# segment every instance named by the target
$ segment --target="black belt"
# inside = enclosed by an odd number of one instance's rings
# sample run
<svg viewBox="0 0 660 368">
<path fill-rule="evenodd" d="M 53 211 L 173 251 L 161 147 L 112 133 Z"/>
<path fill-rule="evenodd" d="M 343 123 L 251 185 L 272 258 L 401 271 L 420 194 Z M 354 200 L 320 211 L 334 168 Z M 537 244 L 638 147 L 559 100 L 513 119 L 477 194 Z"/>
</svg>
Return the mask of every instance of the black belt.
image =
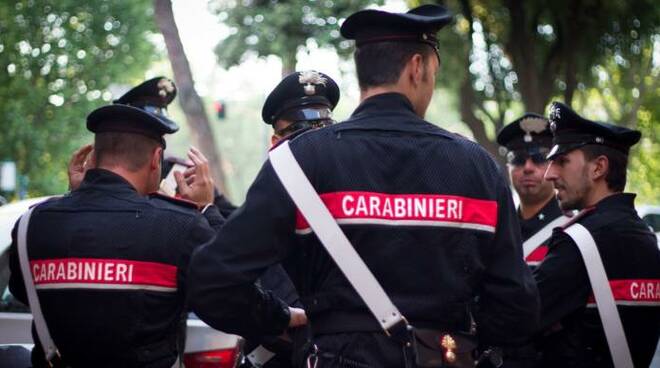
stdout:
<svg viewBox="0 0 660 368">
<path fill-rule="evenodd" d="M 353 312 L 337 311 L 332 313 L 326 313 L 311 317 L 311 327 L 313 335 L 358 332 L 376 332 L 383 331 L 373 315 L 362 312 Z"/>
<path fill-rule="evenodd" d="M 373 315 L 362 311 L 353 312 L 345 311 L 333 311 L 333 312 L 314 315 L 310 316 L 310 322 L 313 335 L 361 332 L 384 332 Z M 444 321 L 427 321 L 411 320 L 410 324 L 419 328 L 428 328 L 459 332 L 470 330 L 470 324 L 465 321 L 448 322 Z"/>
</svg>

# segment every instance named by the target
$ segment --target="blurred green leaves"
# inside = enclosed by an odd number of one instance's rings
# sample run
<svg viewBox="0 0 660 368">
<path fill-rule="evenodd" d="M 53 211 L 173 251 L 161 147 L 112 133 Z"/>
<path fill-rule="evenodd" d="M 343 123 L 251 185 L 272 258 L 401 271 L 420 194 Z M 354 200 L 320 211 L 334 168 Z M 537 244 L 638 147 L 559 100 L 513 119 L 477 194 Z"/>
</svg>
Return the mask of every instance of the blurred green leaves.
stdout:
<svg viewBox="0 0 660 368">
<path fill-rule="evenodd" d="M 352 50 L 352 44 L 340 36 L 339 27 L 347 16 L 372 4 L 377 5 L 382 4 L 383 0 L 371 1 L 363 0 L 212 0 L 209 6 L 212 12 L 218 15 L 219 20 L 231 28 L 231 34 L 215 48 L 220 64 L 227 67 L 239 64 L 246 54 L 253 53 L 259 56 L 276 55 L 283 59 L 283 73 L 291 72 L 295 68 L 296 56 L 299 49 L 306 49 L 312 44 L 322 47 L 334 47 L 341 56 L 347 56 Z"/>
<path fill-rule="evenodd" d="M 154 46 L 147 38 L 154 29 L 151 1 L 94 0 L 82 2 L 75 0 L 23 0 L 0 2 L 0 160 L 17 161 L 18 174 L 27 176 L 29 195 L 60 193 L 66 190 L 66 165 L 71 152 L 86 139 L 92 139 L 85 129 L 85 117 L 93 108 L 110 102 L 111 96 L 107 89 L 112 84 L 125 83 L 141 76 L 154 58 Z"/>
</svg>

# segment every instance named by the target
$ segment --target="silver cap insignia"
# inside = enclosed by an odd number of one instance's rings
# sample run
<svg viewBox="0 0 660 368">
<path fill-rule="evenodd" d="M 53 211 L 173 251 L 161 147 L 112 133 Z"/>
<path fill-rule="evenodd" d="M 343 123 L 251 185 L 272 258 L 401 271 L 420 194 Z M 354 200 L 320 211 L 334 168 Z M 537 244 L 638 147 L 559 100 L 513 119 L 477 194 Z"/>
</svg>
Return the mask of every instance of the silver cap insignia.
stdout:
<svg viewBox="0 0 660 368">
<path fill-rule="evenodd" d="M 162 97 L 166 97 L 168 94 L 173 92 L 175 88 L 173 83 L 170 79 L 164 78 L 159 80 L 157 85 L 158 89 L 158 94 Z"/>
<path fill-rule="evenodd" d="M 547 121 L 543 119 L 539 118 L 530 117 L 530 118 L 523 119 L 520 123 L 520 128 L 526 133 L 524 137 L 524 141 L 528 143 L 532 142 L 532 138 L 531 133 L 540 133 L 547 129 Z"/>
<path fill-rule="evenodd" d="M 321 85 L 326 86 L 327 79 L 318 72 L 313 70 L 306 71 L 300 72 L 299 83 L 303 85 L 304 91 L 306 95 L 312 95 L 316 94 L 316 85 Z"/>
</svg>

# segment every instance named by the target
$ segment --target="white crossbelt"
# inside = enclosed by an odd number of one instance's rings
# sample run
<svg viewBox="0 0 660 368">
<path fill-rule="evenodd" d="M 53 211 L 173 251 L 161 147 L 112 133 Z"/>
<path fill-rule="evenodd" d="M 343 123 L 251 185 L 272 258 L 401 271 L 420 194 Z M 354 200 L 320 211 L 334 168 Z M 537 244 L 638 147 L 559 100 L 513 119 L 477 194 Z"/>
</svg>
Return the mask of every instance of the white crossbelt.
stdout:
<svg viewBox="0 0 660 368">
<path fill-rule="evenodd" d="M 26 292 L 33 317 L 34 323 L 38 338 L 42 346 L 47 361 L 50 362 L 55 356 L 59 356 L 58 350 L 51 336 L 43 315 L 35 287 L 29 263 L 27 248 L 27 234 L 30 218 L 35 206 L 29 209 L 19 220 L 17 246 L 20 266 L 24 281 Z"/>
<path fill-rule="evenodd" d="M 259 345 L 258 347 L 253 350 L 249 353 L 248 352 L 247 358 L 251 363 L 254 367 L 258 368 L 262 367 L 276 355 L 275 353 L 267 349 L 263 345 Z"/>
<path fill-rule="evenodd" d="M 29 264 L 29 259 L 27 249 L 27 233 L 30 219 L 32 212 L 37 206 L 34 206 L 21 216 L 19 220 L 17 246 L 20 266 L 29 303 L 37 335 L 45 354 L 46 359 L 49 364 L 57 356 L 61 356 L 51 336 L 42 312 L 39 300 L 36 291 L 31 270 Z M 180 367 L 180 358 L 179 356 L 171 368 L 176 368 Z"/>
<path fill-rule="evenodd" d="M 525 259 L 536 249 L 551 237 L 553 229 L 560 226 L 565 224 L 571 218 L 562 215 L 549 223 L 524 242 L 523 243 L 523 259 Z"/>
<path fill-rule="evenodd" d="M 349 241 L 307 178 L 290 150 L 289 143 L 287 140 L 269 153 L 271 163 L 277 175 L 291 198 L 332 258 L 375 317 L 382 328 L 387 333 L 390 328 L 400 322 L 405 321 L 403 317 Z"/>
<path fill-rule="evenodd" d="M 565 231 L 573 240 L 576 244 L 580 252 L 584 262 L 591 285 L 609 348 L 613 363 L 616 368 L 633 368 L 632 359 L 621 321 L 599 251 L 595 242 L 589 231 L 583 226 L 577 223 L 568 227 Z"/>
</svg>

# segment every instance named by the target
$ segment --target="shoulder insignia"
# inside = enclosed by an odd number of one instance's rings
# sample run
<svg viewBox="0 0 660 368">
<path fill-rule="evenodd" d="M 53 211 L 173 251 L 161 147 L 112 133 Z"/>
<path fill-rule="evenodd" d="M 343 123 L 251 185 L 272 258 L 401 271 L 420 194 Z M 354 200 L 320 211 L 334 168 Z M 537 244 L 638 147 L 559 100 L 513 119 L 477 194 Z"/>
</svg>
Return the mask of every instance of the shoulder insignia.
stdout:
<svg viewBox="0 0 660 368">
<path fill-rule="evenodd" d="M 159 192 L 153 192 L 149 194 L 149 198 L 158 198 L 174 204 L 190 208 L 197 210 L 199 209 L 196 203 L 192 201 L 181 198 L 174 197 L 163 194 Z"/>
<path fill-rule="evenodd" d="M 52 201 L 58 199 L 62 198 L 65 195 L 56 195 L 43 199 L 45 200 L 40 201 L 29 206 L 28 208 L 31 209 L 41 205 Z"/>
</svg>

